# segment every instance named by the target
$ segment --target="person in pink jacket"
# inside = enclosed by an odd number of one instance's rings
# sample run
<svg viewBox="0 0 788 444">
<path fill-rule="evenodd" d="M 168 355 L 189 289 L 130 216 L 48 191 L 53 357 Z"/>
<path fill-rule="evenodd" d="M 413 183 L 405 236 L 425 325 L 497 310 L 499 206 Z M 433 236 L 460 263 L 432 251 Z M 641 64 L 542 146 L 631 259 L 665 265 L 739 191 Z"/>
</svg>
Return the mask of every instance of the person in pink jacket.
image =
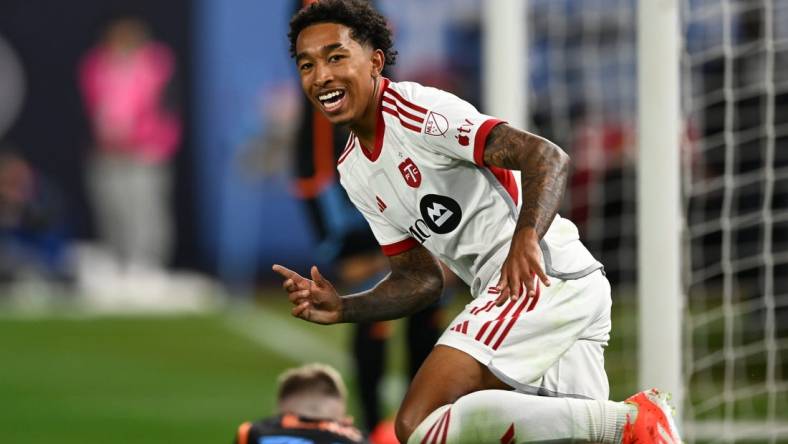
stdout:
<svg viewBox="0 0 788 444">
<path fill-rule="evenodd" d="M 89 188 L 100 238 L 116 260 L 121 272 L 133 266 L 153 270 L 162 270 L 170 256 L 172 231 L 169 207 L 170 181 L 170 162 L 179 145 L 181 134 L 181 124 L 178 116 L 165 105 L 165 96 L 174 74 L 175 60 L 171 50 L 163 44 L 152 40 L 146 25 L 138 19 L 128 17 L 115 20 L 108 25 L 100 41 L 84 55 L 79 67 L 79 84 L 92 131 L 93 143 L 88 176 Z"/>
</svg>

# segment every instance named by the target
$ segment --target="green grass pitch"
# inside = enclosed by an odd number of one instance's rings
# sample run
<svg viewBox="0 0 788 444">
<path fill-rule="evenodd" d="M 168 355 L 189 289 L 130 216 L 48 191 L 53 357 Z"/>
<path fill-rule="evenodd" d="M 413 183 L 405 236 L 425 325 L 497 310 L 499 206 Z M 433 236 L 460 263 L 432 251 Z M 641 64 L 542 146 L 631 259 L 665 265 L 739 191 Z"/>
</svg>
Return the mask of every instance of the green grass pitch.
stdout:
<svg viewBox="0 0 788 444">
<path fill-rule="evenodd" d="M 256 307 L 238 307 L 215 314 L 182 316 L 141 316 L 85 317 L 63 315 L 26 319 L 10 316 L 0 317 L 0 444 L 56 442 L 60 444 L 81 443 L 205 443 L 230 442 L 237 425 L 244 420 L 257 418 L 273 412 L 275 378 L 282 370 L 302 362 L 327 361 L 343 370 L 351 392 L 350 413 L 359 416 L 355 387 L 347 345 L 350 340 L 351 326 L 315 326 L 290 317 L 287 302 L 283 298 L 263 297 Z M 622 331 L 636 326 L 631 316 L 618 316 L 614 323 L 614 338 L 607 356 L 614 399 L 620 399 L 633 389 L 632 380 L 636 357 L 619 357 L 622 342 L 635 340 Z M 398 324 L 389 354 L 389 371 L 396 376 L 388 380 L 387 410 L 392 414 L 406 383 L 402 331 Z M 447 315 L 447 322 L 465 301 L 454 303 Z"/>
</svg>

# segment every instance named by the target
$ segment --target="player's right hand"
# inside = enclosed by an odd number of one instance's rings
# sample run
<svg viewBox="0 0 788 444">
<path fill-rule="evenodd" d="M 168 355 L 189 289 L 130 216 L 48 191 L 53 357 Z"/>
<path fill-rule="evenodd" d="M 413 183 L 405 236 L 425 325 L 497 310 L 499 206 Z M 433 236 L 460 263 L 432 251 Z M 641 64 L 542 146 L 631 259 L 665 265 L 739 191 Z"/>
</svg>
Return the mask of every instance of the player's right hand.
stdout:
<svg viewBox="0 0 788 444">
<path fill-rule="evenodd" d="M 311 266 L 311 280 L 303 277 L 297 273 L 281 265 L 273 264 L 272 270 L 284 277 L 283 288 L 288 294 L 289 299 L 294 306 L 291 312 L 293 316 L 309 321 L 321 324 L 333 324 L 341 321 L 342 299 L 330 282 L 323 277 L 316 266 Z"/>
</svg>

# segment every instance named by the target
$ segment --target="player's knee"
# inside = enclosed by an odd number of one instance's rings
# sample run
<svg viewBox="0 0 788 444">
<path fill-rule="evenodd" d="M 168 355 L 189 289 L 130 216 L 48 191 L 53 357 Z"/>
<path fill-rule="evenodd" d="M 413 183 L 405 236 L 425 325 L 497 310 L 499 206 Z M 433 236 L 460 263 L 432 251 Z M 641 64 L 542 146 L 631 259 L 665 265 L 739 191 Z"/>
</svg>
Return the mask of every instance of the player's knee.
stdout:
<svg viewBox="0 0 788 444">
<path fill-rule="evenodd" d="M 400 443 L 407 443 L 409 439 L 415 442 L 421 442 L 426 435 L 429 435 L 431 429 L 434 429 L 437 424 L 443 420 L 452 404 L 447 404 L 426 413 L 418 409 L 401 409 L 398 413 L 395 424 L 395 433 Z"/>
<path fill-rule="evenodd" d="M 397 414 L 395 422 L 395 431 L 397 438 L 400 443 L 407 443 L 407 441 L 417 427 L 424 418 L 417 418 L 413 412 L 408 409 L 401 409 Z"/>
</svg>

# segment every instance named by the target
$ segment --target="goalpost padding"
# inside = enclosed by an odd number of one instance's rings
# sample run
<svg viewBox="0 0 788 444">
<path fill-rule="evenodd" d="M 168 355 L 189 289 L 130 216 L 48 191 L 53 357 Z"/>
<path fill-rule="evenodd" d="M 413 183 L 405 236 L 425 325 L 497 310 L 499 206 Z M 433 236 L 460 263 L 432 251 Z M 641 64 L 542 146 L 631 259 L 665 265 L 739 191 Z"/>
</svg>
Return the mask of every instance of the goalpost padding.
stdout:
<svg viewBox="0 0 788 444">
<path fill-rule="evenodd" d="M 641 387 L 656 387 L 671 393 L 678 411 L 677 418 L 681 418 L 683 391 L 681 367 L 681 318 L 683 299 L 680 277 L 681 263 L 680 253 L 682 218 L 681 214 L 679 138 L 681 134 L 679 96 L 679 49 L 681 38 L 679 30 L 679 0 L 641 0 L 638 4 L 638 161 L 637 165 L 638 189 L 638 282 L 640 333 L 639 350 L 639 382 Z"/>
</svg>

